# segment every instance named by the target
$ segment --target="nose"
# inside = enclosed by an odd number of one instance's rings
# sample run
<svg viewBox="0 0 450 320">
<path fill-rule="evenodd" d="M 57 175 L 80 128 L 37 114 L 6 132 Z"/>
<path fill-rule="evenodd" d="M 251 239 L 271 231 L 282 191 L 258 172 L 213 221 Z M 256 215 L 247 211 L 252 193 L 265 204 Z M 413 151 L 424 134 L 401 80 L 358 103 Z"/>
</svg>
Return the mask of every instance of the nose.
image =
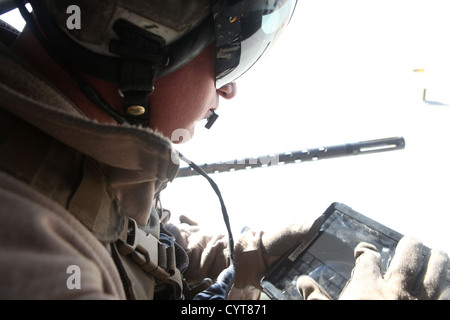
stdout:
<svg viewBox="0 0 450 320">
<path fill-rule="evenodd" d="M 229 83 L 225 85 L 218 89 L 216 90 L 218 91 L 220 96 L 226 99 L 231 99 L 235 97 L 237 93 L 237 86 L 235 82 L 231 83 Z"/>
</svg>

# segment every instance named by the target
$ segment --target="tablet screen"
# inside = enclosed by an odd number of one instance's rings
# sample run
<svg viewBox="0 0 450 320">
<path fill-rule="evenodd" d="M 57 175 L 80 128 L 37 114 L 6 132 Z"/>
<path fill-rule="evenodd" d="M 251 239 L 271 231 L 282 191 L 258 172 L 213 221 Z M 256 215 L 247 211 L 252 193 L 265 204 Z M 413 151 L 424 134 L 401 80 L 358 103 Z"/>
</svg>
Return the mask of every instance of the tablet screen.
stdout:
<svg viewBox="0 0 450 320">
<path fill-rule="evenodd" d="M 301 246 L 295 249 L 271 270 L 262 282 L 263 290 L 273 299 L 303 299 L 296 289 L 296 282 L 299 275 L 308 275 L 321 285 L 330 295 L 333 299 L 337 299 L 348 280 L 355 263 L 354 248 L 361 242 L 367 242 L 376 246 L 381 255 L 382 271 L 385 272 L 394 255 L 396 246 L 402 235 L 354 211 L 350 208 L 342 204 L 335 203 L 325 211 L 327 217 L 319 233 L 307 247 Z"/>
</svg>

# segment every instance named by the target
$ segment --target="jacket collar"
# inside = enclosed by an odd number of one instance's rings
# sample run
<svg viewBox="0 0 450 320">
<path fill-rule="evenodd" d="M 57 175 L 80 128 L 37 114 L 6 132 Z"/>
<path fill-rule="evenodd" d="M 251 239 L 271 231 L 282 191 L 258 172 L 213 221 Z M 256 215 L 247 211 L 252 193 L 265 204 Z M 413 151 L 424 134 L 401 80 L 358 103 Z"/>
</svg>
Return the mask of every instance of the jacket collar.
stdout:
<svg viewBox="0 0 450 320">
<path fill-rule="evenodd" d="M 82 115 L 60 92 L 37 75 L 33 71 L 8 53 L 3 52 L 0 56 L 0 76 L 2 80 L 0 87 L 0 99 L 2 107 L 11 113 L 62 143 L 97 161 L 116 195 L 123 212 L 128 216 L 136 220 L 139 225 L 145 225 L 148 220 L 153 200 L 154 194 L 158 192 L 169 182 L 175 178 L 179 167 L 179 161 L 170 141 L 161 135 L 147 128 L 125 125 L 119 126 L 95 122 Z"/>
</svg>

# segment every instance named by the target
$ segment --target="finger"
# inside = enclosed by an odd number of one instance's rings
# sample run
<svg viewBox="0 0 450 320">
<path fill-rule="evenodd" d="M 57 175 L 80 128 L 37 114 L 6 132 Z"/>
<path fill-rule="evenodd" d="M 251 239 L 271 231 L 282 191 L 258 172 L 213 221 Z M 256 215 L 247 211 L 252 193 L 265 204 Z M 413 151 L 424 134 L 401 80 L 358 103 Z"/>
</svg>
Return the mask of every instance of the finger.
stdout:
<svg viewBox="0 0 450 320">
<path fill-rule="evenodd" d="M 310 241 L 317 232 L 318 232 L 324 221 L 324 214 L 313 220 L 301 223 L 295 223 L 274 232 L 268 233 L 264 233 L 262 237 L 262 243 L 264 252 L 270 253 L 271 255 L 280 256 L 290 249 L 299 242 L 306 243 Z"/>
<path fill-rule="evenodd" d="M 401 239 L 396 248 L 394 256 L 384 277 L 388 282 L 395 282 L 395 285 L 406 289 L 411 288 L 421 268 L 423 261 L 422 249 L 423 245 L 419 240 L 406 236 Z"/>
<path fill-rule="evenodd" d="M 184 215 L 180 215 L 179 219 L 180 223 L 185 223 L 191 226 L 198 226 L 198 223 L 192 220 Z"/>
<path fill-rule="evenodd" d="M 167 209 L 163 209 L 160 220 L 163 225 L 165 225 L 170 222 L 169 221 L 171 216 L 171 212 L 168 210 Z"/>
<path fill-rule="evenodd" d="M 371 292 L 372 289 L 377 287 L 377 283 L 382 277 L 381 269 L 380 265 L 381 257 L 380 253 L 374 245 L 362 241 L 354 250 L 355 261 L 355 265 L 350 277 L 340 295 L 339 299 L 345 300 L 350 299 L 371 299 L 375 298 L 366 294 Z"/>
<path fill-rule="evenodd" d="M 450 300 L 450 287 L 445 287 L 440 295 L 438 299 L 441 300 Z"/>
<path fill-rule="evenodd" d="M 296 283 L 298 291 L 305 300 L 333 300 L 330 296 L 317 282 L 308 276 L 303 275 L 298 278 Z"/>
<path fill-rule="evenodd" d="M 360 279 L 364 281 L 368 281 L 371 279 L 374 281 L 379 278 L 381 278 L 381 256 L 379 252 L 375 246 L 371 244 L 364 242 L 359 243 L 354 251 L 355 261 L 355 267 L 352 272 L 352 280 Z"/>
<path fill-rule="evenodd" d="M 420 299 L 429 300 L 438 298 L 442 289 L 446 279 L 449 266 L 449 259 L 446 253 L 442 251 L 436 250 L 432 250 L 430 254 L 427 258 L 426 264 L 422 268 L 420 272 L 414 285 L 413 292 L 414 296 Z"/>
</svg>

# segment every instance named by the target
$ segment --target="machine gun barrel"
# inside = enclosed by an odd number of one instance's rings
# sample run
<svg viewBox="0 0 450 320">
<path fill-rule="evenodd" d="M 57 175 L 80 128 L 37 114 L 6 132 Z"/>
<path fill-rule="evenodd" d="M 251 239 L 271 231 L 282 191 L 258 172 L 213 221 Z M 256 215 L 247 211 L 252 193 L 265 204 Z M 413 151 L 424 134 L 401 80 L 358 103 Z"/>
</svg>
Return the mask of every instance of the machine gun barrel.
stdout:
<svg viewBox="0 0 450 320">
<path fill-rule="evenodd" d="M 303 149 L 298 151 L 281 153 L 272 155 L 268 155 L 254 158 L 248 158 L 223 162 L 199 165 L 205 172 L 209 174 L 213 173 L 228 172 L 239 170 L 248 169 L 293 163 L 298 163 L 306 161 L 311 161 L 348 156 L 391 151 L 403 149 L 405 146 L 405 141 L 403 137 L 393 137 L 366 141 L 309 149 Z M 177 177 L 185 177 L 197 175 L 199 174 L 190 167 L 182 167 L 178 172 Z"/>
</svg>

